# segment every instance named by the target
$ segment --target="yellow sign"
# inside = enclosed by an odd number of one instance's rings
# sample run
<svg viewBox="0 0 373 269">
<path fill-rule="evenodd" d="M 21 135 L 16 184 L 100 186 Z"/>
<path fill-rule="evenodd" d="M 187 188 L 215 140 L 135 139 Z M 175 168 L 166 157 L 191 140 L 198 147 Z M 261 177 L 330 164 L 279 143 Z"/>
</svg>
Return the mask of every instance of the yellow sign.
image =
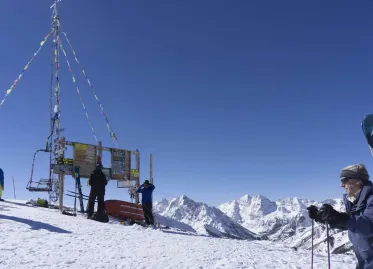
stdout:
<svg viewBox="0 0 373 269">
<path fill-rule="evenodd" d="M 137 177 L 139 177 L 139 173 L 137 169 L 131 169 L 131 177 L 139 178 Z"/>
<path fill-rule="evenodd" d="M 85 151 L 87 150 L 87 146 L 89 145 L 77 143 L 74 145 L 74 149 L 77 151 Z"/>
<path fill-rule="evenodd" d="M 83 178 L 89 178 L 93 170 L 95 169 L 96 165 L 96 146 L 85 144 L 76 143 L 74 146 L 74 158 L 73 160 L 74 166 L 79 166 L 80 168 L 80 176 Z"/>
<path fill-rule="evenodd" d="M 66 158 L 59 158 L 57 159 L 56 160 L 57 164 L 59 164 L 72 165 L 74 163 L 73 160 L 74 159 Z"/>
</svg>

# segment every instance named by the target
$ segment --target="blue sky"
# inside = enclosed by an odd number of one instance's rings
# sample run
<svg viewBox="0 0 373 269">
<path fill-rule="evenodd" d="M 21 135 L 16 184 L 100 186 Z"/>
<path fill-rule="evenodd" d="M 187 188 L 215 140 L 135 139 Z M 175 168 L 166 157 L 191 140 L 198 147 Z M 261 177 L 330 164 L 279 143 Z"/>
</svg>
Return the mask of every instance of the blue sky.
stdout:
<svg viewBox="0 0 373 269">
<path fill-rule="evenodd" d="M 373 113 L 373 53 L 373 21 L 372 17 L 373 3 L 366 1 L 357 3 L 349 1 L 170 1 L 112 1 L 64 0 L 60 6 L 61 23 L 69 38 L 98 95 L 122 148 L 140 149 L 142 181 L 149 177 L 149 153 L 154 155 L 155 200 L 185 194 L 194 200 L 216 205 L 247 194 L 254 195 L 259 193 L 272 199 L 294 196 L 312 199 L 323 199 L 342 196 L 343 191 L 339 186 L 339 173 L 341 168 L 352 163 L 365 163 L 373 175 L 373 161 L 361 130 L 360 122 L 366 114 Z M 14 176 L 18 200 L 45 197 L 42 193 L 29 193 L 25 188 L 29 179 L 33 152 L 44 145 L 49 129 L 50 42 L 43 48 L 0 110 L 1 141 L 0 166 L 4 169 L 6 180 L 4 198 L 13 198 L 12 176 Z M 0 75 L 0 87 L 4 93 L 18 76 L 50 29 L 51 1 L 6 0 L 0 2 Z M 64 59 L 61 54 L 61 120 L 68 140 L 91 143 L 95 142 Z M 84 78 L 73 60 L 71 50 L 66 50 L 97 135 L 104 145 L 112 146 L 104 120 Z M 115 182 L 109 182 L 106 198 L 129 200 L 126 189 L 117 189 Z M 35 178 L 47 176 L 46 156 L 38 159 Z M 67 178 L 67 189 L 73 190 L 73 179 Z"/>
</svg>

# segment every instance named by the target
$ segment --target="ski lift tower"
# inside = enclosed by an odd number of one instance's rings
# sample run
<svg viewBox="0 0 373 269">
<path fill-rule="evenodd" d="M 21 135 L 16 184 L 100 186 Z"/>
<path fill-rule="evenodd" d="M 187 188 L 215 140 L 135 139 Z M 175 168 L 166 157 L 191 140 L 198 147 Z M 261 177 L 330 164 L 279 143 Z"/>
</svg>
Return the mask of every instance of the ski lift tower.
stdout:
<svg viewBox="0 0 373 269">
<path fill-rule="evenodd" d="M 40 51 L 45 44 L 48 38 L 51 37 L 52 41 L 51 83 L 50 90 L 50 132 L 47 137 L 45 147 L 37 150 L 34 154 L 32 163 L 30 179 L 26 188 L 30 191 L 35 192 L 48 192 L 50 201 L 55 202 L 59 201 L 59 209 L 63 211 L 64 180 L 66 176 L 70 175 L 75 178 L 88 178 L 97 165 L 101 164 L 102 152 L 106 151 L 110 152 L 111 163 L 110 167 L 104 167 L 103 170 L 109 180 L 117 180 L 117 188 L 133 188 L 139 185 L 140 179 L 140 154 L 139 150 L 121 149 L 114 147 L 104 147 L 98 138 L 89 117 L 73 70 L 68 58 L 67 51 L 64 46 L 62 40 L 63 38 L 73 54 L 73 58 L 86 80 L 99 106 L 107 127 L 109 134 L 115 145 L 118 145 L 118 140 L 110 125 L 106 114 L 96 92 L 93 87 L 91 82 L 68 38 L 66 32 L 60 30 L 62 29 L 58 10 L 58 6 L 61 0 L 54 0 L 53 5 L 49 7 L 52 10 L 51 27 L 48 33 L 41 42 L 39 48 L 23 69 L 21 73 L 8 90 L 0 104 L 0 108 L 3 105 L 8 95 L 12 92 Z M 69 73 L 70 73 L 91 130 L 97 144 L 83 143 L 68 140 L 60 134 L 65 130 L 61 128 L 60 71 L 60 60 L 61 52 L 65 59 Z M 49 153 L 49 177 L 46 179 L 34 180 L 33 177 L 36 157 L 39 152 Z M 65 152 L 70 145 L 73 149 L 73 156 L 66 157 Z M 133 163 L 131 162 L 132 156 L 135 156 L 135 167 L 132 167 Z M 139 195 L 135 192 L 136 203 L 139 203 Z"/>
</svg>

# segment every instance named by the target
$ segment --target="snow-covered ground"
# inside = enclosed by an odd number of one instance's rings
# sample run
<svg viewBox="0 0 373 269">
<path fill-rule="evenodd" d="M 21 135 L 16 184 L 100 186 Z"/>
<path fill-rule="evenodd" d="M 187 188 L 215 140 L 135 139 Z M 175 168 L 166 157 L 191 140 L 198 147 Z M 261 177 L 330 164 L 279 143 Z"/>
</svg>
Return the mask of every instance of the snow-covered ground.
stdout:
<svg viewBox="0 0 373 269">
<path fill-rule="evenodd" d="M 252 241 L 216 238 L 198 235 L 191 233 L 182 233 L 176 230 L 158 230 L 146 229 L 138 225 L 124 226 L 113 220 L 106 224 L 86 219 L 82 216 L 75 217 L 63 215 L 57 210 L 25 206 L 23 201 L 18 204 L 4 202 L 0 202 L 0 269 L 31 268 L 127 268 L 135 269 L 146 268 L 156 269 L 177 268 L 203 269 L 234 268 L 261 268 L 265 269 L 274 268 L 310 268 L 311 254 L 310 250 L 303 250 L 295 251 L 272 241 Z M 343 268 L 354 268 L 355 258 L 350 255 L 331 255 L 331 265 L 332 269 Z M 327 255 L 318 252 L 314 258 L 314 268 L 327 268 Z"/>
</svg>

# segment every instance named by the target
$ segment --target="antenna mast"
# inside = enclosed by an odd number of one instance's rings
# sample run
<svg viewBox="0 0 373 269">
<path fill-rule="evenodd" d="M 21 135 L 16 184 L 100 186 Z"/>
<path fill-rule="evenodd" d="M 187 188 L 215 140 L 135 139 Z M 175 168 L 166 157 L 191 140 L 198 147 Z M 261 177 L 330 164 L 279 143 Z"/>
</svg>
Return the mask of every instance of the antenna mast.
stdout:
<svg viewBox="0 0 373 269">
<path fill-rule="evenodd" d="M 55 88 L 55 102 L 54 109 L 53 114 L 54 112 L 53 120 L 55 121 L 56 135 L 56 139 L 59 140 L 60 136 L 60 84 L 59 71 L 60 67 L 59 50 L 60 39 L 59 32 L 60 23 L 59 18 L 57 6 L 58 5 L 56 4 L 62 0 L 55 0 L 55 4 L 50 7 L 52 8 L 53 6 L 52 21 L 52 39 L 54 50 L 54 55 L 55 75 L 55 79 L 56 83 Z M 51 133 L 53 133 L 53 129 L 52 128 Z"/>
<path fill-rule="evenodd" d="M 51 107 L 50 116 L 51 126 L 50 135 L 47 142 L 47 149 L 50 155 L 50 165 L 49 180 L 50 188 L 55 190 L 54 192 L 50 192 L 50 199 L 52 200 L 51 195 L 56 195 L 57 197 L 53 197 L 53 200 L 57 200 L 58 198 L 57 190 L 59 189 L 60 192 L 59 197 L 61 200 L 61 193 L 63 196 L 63 189 L 60 187 L 62 186 L 63 176 L 59 176 L 58 182 L 54 182 L 53 177 L 54 175 L 52 165 L 55 162 L 53 161 L 64 157 L 64 144 L 60 136 L 61 129 L 60 124 L 60 117 L 61 113 L 60 106 L 60 44 L 60 34 L 59 36 L 60 23 L 58 11 L 58 4 L 62 0 L 55 0 L 53 5 L 49 8 L 54 10 L 52 12 L 51 24 L 52 46 L 51 83 L 51 88 L 50 101 Z M 53 103 L 53 92 L 55 97 L 55 101 Z M 53 139 L 53 135 L 55 132 L 55 139 Z M 54 158 L 51 156 L 54 152 Z M 55 186 L 53 187 L 53 183 Z"/>
</svg>

